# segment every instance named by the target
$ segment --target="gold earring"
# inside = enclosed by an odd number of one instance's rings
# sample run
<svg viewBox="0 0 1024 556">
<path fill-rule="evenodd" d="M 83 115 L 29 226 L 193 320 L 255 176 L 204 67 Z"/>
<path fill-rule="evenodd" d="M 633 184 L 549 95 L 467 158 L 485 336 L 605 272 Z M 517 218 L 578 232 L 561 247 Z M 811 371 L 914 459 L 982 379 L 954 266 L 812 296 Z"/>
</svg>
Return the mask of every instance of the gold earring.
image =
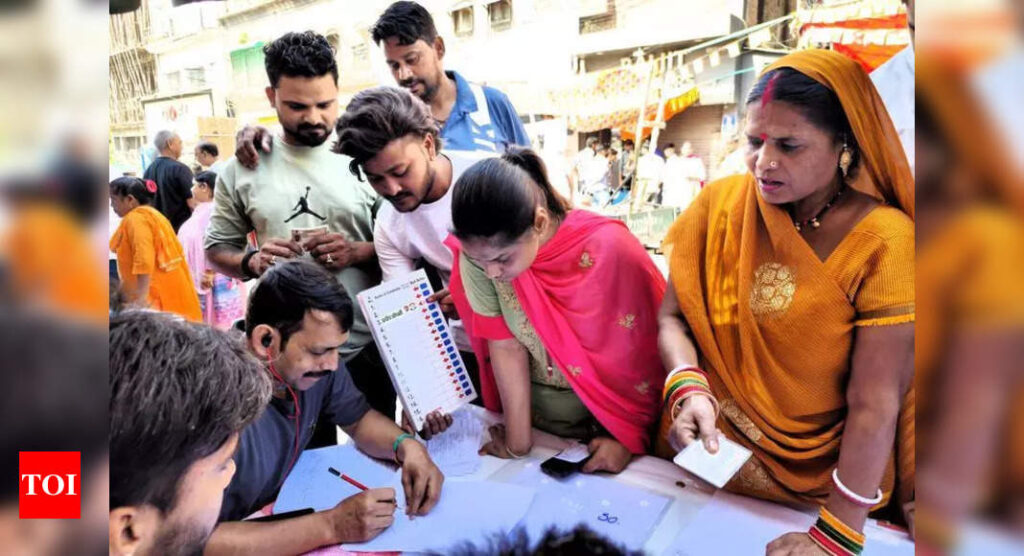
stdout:
<svg viewBox="0 0 1024 556">
<path fill-rule="evenodd" d="M 844 141 L 844 145 L 839 159 L 839 167 L 844 178 L 847 178 L 850 165 L 852 164 L 853 157 L 852 152 Z"/>
</svg>

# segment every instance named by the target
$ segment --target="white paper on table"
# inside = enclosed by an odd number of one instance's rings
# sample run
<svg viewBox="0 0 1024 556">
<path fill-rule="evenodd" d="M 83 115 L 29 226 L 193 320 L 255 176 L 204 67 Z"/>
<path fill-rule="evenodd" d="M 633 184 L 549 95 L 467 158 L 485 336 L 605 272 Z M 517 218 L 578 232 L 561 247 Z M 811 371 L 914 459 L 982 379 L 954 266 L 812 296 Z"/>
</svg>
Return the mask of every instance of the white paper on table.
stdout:
<svg viewBox="0 0 1024 556">
<path fill-rule="evenodd" d="M 785 533 L 807 531 L 816 520 L 815 515 L 804 513 L 788 507 L 719 490 L 712 499 L 680 533 L 668 548 L 660 554 L 667 556 L 698 556 L 708 554 L 763 554 L 767 544 Z M 865 528 L 866 542 L 863 554 L 867 556 L 913 556 L 914 544 L 907 535 L 879 527 L 872 519 Z"/>
<path fill-rule="evenodd" d="M 410 518 L 404 514 L 405 494 L 399 490 L 398 501 L 399 508 L 392 526 L 370 541 L 363 543 L 342 545 L 346 551 L 393 551 L 416 552 L 433 551 L 445 553 L 458 546 L 468 543 L 481 549 L 496 539 L 505 537 L 524 516 L 535 495 L 535 489 L 517 485 L 487 481 L 455 481 L 444 483 L 440 500 L 428 515 Z"/>
<path fill-rule="evenodd" d="M 330 509 L 344 499 L 361 492 L 358 488 L 330 473 L 327 468 L 332 467 L 371 488 L 391 487 L 395 489 L 397 506 L 394 524 L 379 536 L 367 543 L 344 545 L 345 550 L 386 551 L 415 551 L 442 550 L 464 542 L 482 544 L 498 536 L 505 536 L 522 519 L 534 496 L 535 489 L 518 485 L 484 481 L 446 481 L 442 488 L 441 498 L 428 515 L 410 519 L 404 514 L 406 500 L 401 483 L 401 470 L 395 470 L 360 452 L 355 446 L 349 444 L 304 451 L 283 485 L 274 506 L 274 514 L 305 508 L 312 508 L 317 511 Z"/>
<path fill-rule="evenodd" d="M 275 514 L 311 507 L 316 511 L 330 509 L 346 498 L 359 494 L 361 490 L 329 472 L 327 468 L 332 467 L 370 488 L 393 487 L 398 483 L 400 491 L 400 472 L 362 453 L 352 443 L 304 451 L 288 476 L 279 492 L 274 508 Z"/>
<path fill-rule="evenodd" d="M 742 466 L 752 454 L 750 450 L 720 434 L 718 438 L 719 450 L 713 455 L 705 449 L 703 442 L 698 440 L 692 442 L 683 450 L 676 455 L 673 462 L 688 471 L 710 483 L 719 489 L 723 487 Z"/>
<path fill-rule="evenodd" d="M 548 528 L 554 526 L 563 531 L 571 530 L 580 524 L 585 524 L 592 530 L 631 550 L 641 550 L 671 502 L 670 498 L 647 490 L 595 475 L 575 474 L 562 481 L 552 478 L 540 471 L 539 464 L 531 461 L 526 463 L 522 471 L 510 480 L 516 484 L 537 486 L 537 495 L 520 525 L 531 540 L 536 541 L 542 538 Z"/>
<path fill-rule="evenodd" d="M 470 411 L 463 408 L 452 414 L 453 424 L 445 431 L 431 438 L 426 443 L 430 457 L 446 477 L 453 477 L 472 474 L 480 467 L 482 458 L 479 454 L 479 449 L 482 443 L 483 425 L 479 418 Z"/>
</svg>

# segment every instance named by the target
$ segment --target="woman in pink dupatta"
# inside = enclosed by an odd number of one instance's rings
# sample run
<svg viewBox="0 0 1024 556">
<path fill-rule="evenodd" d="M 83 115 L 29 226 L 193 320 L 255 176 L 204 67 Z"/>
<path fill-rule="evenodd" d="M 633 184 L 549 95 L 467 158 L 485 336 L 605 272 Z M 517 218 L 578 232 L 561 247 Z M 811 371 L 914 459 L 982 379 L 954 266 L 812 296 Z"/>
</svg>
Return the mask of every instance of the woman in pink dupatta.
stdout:
<svg viewBox="0 0 1024 556">
<path fill-rule="evenodd" d="M 659 412 L 659 389 L 666 375 L 657 350 L 657 312 L 667 284 L 644 249 L 623 223 L 587 211 L 571 210 L 552 188 L 539 156 L 527 149 L 515 149 L 498 158 L 481 161 L 466 171 L 456 183 L 452 206 L 454 231 L 446 243 L 456 254 L 450 289 L 480 362 L 481 388 L 486 408 L 505 411 L 505 424 L 491 428 L 492 440 L 482 451 L 500 457 L 522 458 L 532 447 L 531 425 L 554 434 L 579 438 L 588 443 L 592 456 L 582 470 L 620 472 L 635 454 L 648 453 Z"/>
<path fill-rule="evenodd" d="M 178 237 L 183 249 L 199 299 L 204 322 L 223 331 L 229 329 L 234 321 L 244 317 L 244 290 L 242 281 L 215 272 L 207 263 L 203 246 L 205 233 L 211 217 L 214 205 L 212 201 L 216 178 L 216 174 L 209 170 L 196 175 L 193 196 L 198 202 L 191 216 L 179 229 Z"/>
</svg>

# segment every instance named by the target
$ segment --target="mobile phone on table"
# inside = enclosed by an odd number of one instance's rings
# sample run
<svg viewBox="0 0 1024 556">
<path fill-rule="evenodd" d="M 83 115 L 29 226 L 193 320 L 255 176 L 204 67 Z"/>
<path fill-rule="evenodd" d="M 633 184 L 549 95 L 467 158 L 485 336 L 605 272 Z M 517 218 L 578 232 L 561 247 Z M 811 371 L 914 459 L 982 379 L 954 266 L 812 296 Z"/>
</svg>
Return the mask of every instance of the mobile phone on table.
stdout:
<svg viewBox="0 0 1024 556">
<path fill-rule="evenodd" d="M 580 471 L 591 455 L 587 446 L 583 444 L 576 443 L 543 462 L 540 467 L 542 471 L 548 475 L 558 479 L 562 479 Z"/>
</svg>

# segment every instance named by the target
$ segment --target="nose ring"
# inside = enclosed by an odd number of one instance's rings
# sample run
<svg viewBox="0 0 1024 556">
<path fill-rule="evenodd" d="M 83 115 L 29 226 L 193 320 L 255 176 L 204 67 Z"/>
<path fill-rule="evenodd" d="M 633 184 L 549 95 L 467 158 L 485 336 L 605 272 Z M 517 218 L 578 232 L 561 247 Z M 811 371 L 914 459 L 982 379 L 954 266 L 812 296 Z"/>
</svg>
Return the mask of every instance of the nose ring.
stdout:
<svg viewBox="0 0 1024 556">
<path fill-rule="evenodd" d="M 774 169 L 775 169 L 779 166 L 778 165 L 777 161 L 771 161 L 769 164 L 769 168 Z"/>
</svg>

